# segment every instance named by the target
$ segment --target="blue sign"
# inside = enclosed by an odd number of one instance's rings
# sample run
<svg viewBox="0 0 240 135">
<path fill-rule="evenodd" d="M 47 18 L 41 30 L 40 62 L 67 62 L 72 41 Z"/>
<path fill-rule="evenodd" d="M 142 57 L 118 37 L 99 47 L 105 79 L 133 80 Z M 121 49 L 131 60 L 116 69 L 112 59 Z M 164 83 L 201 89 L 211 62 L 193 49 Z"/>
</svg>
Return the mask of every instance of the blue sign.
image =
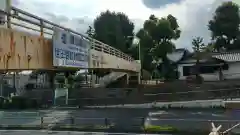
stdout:
<svg viewBox="0 0 240 135">
<path fill-rule="evenodd" d="M 90 42 L 89 42 L 81 37 L 79 36 L 74 35 L 63 30 L 61 30 L 56 28 L 54 29 L 53 42 L 53 65 L 56 67 L 69 67 L 84 68 L 88 68 L 89 62 L 89 56 Z"/>
</svg>

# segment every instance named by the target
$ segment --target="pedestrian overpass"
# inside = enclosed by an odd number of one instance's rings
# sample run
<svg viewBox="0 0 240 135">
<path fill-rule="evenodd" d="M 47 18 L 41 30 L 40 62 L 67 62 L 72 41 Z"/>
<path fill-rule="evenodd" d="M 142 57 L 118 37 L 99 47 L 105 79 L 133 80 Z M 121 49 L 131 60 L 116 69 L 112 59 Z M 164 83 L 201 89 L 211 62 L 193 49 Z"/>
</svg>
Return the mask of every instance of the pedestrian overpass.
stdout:
<svg viewBox="0 0 240 135">
<path fill-rule="evenodd" d="M 101 42 L 91 38 L 85 35 L 72 30 L 61 26 L 32 14 L 12 6 L 8 3 L 9 5 L 4 8 L 7 10 L 1 10 L 0 13 L 1 20 L 0 31 L 0 71 L 7 72 L 11 71 L 15 71 L 19 72 L 25 70 L 58 70 L 67 69 L 71 70 L 73 67 L 55 67 L 53 61 L 54 61 L 53 50 L 54 52 L 53 43 L 54 28 L 60 29 L 71 34 L 79 37 L 90 43 L 90 47 L 88 53 L 88 65 L 86 68 L 76 67 L 73 68 L 77 69 L 88 69 L 92 70 L 94 69 L 111 71 L 109 75 L 105 76 L 104 82 L 99 83 L 103 85 L 119 78 L 125 75 L 134 75 L 138 76 L 141 68 L 139 60 L 135 60 L 130 56 L 124 53 L 119 50 Z"/>
</svg>

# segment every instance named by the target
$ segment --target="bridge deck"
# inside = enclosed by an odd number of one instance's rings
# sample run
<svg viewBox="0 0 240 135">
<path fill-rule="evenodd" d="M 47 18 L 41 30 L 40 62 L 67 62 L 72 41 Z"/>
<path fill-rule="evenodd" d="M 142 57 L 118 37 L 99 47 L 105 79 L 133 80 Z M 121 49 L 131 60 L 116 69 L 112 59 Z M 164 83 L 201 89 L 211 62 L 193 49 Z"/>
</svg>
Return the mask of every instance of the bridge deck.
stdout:
<svg viewBox="0 0 240 135">
<path fill-rule="evenodd" d="M 9 12 L 0 9 L 0 15 L 5 15 L 7 19 L 5 21 L 5 25 L 0 26 L 0 70 L 23 70 L 46 69 L 50 70 L 55 69 L 53 65 L 53 48 L 51 39 L 53 34 L 53 28 L 56 27 L 62 30 L 67 31 L 87 40 L 91 45 L 91 49 L 89 52 L 89 68 L 109 69 L 116 70 L 121 70 L 135 72 L 140 72 L 140 63 L 136 61 L 129 56 L 118 50 L 110 46 L 96 40 L 83 35 L 67 28 L 60 26 L 36 16 L 15 7 L 11 7 Z M 50 36 L 50 39 L 45 38 Z"/>
</svg>

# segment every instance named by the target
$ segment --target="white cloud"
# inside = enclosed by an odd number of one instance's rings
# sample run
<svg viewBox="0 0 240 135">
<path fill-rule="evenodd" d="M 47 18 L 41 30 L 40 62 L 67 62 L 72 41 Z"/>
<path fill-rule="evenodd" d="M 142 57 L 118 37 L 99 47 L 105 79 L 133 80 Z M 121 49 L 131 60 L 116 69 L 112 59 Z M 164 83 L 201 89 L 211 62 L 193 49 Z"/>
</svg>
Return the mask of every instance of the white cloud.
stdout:
<svg viewBox="0 0 240 135">
<path fill-rule="evenodd" d="M 169 4 L 157 9 L 150 9 L 145 6 L 142 2 L 142 0 L 16 0 L 15 1 L 17 7 L 35 14 L 55 22 L 56 23 L 69 27 L 78 31 L 84 33 L 88 27 L 88 25 L 91 25 L 93 20 L 99 13 L 108 9 L 112 11 L 116 11 L 125 13 L 134 21 L 136 25 L 136 29 L 139 29 L 143 25 L 144 20 L 148 18 L 150 14 L 154 14 L 158 17 L 162 17 L 172 13 L 177 18 L 182 31 L 181 37 L 176 43 L 177 47 L 183 47 L 190 48 L 191 40 L 193 37 L 198 36 L 204 37 L 207 42 L 209 39 L 209 32 L 207 28 L 207 24 L 213 13 L 215 9 L 223 0 L 183 0 L 177 3 Z"/>
</svg>

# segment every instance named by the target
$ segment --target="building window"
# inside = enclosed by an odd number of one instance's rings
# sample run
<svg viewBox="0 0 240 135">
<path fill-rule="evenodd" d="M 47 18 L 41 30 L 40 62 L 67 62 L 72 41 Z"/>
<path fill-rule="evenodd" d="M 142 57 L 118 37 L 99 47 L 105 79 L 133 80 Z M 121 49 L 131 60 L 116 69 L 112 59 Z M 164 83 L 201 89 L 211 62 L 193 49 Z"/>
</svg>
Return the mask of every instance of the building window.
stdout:
<svg viewBox="0 0 240 135">
<path fill-rule="evenodd" d="M 199 73 L 202 74 L 209 74 L 214 73 L 218 71 L 219 71 L 219 66 L 214 66 L 215 65 L 211 66 L 199 66 Z M 195 74 L 194 73 L 193 71 L 195 71 L 195 66 L 183 66 L 183 76 L 187 76 Z M 223 67 L 224 68 L 223 70 L 228 68 L 224 67 Z"/>
<path fill-rule="evenodd" d="M 62 43 L 66 44 L 67 42 L 67 38 L 65 33 L 62 33 L 61 37 Z"/>
<path fill-rule="evenodd" d="M 70 44 L 74 45 L 75 44 L 74 40 L 74 36 L 72 34 L 70 37 Z"/>
<path fill-rule="evenodd" d="M 219 69 L 219 66 L 202 66 L 199 68 L 199 72 L 203 74 L 212 73 L 213 73 Z"/>
<path fill-rule="evenodd" d="M 191 70 L 192 66 L 183 66 L 183 76 L 187 76 L 191 75 Z"/>
</svg>

